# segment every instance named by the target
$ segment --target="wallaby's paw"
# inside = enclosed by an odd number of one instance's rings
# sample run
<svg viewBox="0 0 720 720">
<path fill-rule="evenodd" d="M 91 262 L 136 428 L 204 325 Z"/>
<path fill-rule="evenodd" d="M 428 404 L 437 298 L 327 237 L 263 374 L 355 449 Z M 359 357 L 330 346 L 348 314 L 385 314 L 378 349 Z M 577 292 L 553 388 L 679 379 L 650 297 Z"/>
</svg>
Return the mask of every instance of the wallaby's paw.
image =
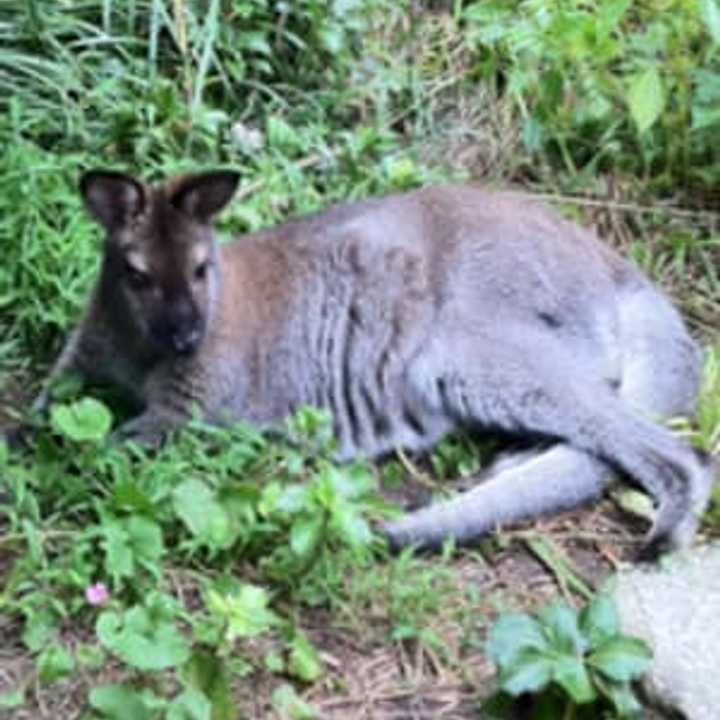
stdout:
<svg viewBox="0 0 720 720">
<path fill-rule="evenodd" d="M 396 553 L 409 546 L 414 546 L 417 550 L 426 551 L 438 550 L 446 538 L 446 534 L 429 531 L 425 528 L 417 529 L 416 513 L 410 513 L 398 519 L 381 524 L 378 529 L 379 533 L 386 538 L 390 551 Z"/>
<path fill-rule="evenodd" d="M 663 553 L 685 550 L 691 546 L 704 513 L 709 505 L 714 481 L 718 471 L 718 462 L 711 457 L 699 454 L 697 456 L 698 463 L 695 471 L 692 475 L 685 502 L 681 505 L 676 498 L 663 502 L 658 511 L 656 520 L 638 557 L 642 561 L 654 561 Z"/>
</svg>

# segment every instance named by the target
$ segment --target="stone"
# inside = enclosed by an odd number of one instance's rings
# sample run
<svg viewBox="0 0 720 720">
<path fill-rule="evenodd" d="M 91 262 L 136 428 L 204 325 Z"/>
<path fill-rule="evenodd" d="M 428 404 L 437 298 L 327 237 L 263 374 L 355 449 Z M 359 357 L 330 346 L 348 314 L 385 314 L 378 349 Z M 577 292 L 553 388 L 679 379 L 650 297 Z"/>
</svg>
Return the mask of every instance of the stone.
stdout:
<svg viewBox="0 0 720 720">
<path fill-rule="evenodd" d="M 643 681 L 643 689 L 648 701 L 659 709 L 681 715 L 688 720 L 710 720 L 720 717 L 720 683 L 717 678 L 720 665 L 720 543 L 666 557 L 657 567 L 635 569 L 621 573 L 614 578 L 612 586 L 624 633 L 644 639 L 653 648 L 654 658 L 651 669 Z"/>
</svg>

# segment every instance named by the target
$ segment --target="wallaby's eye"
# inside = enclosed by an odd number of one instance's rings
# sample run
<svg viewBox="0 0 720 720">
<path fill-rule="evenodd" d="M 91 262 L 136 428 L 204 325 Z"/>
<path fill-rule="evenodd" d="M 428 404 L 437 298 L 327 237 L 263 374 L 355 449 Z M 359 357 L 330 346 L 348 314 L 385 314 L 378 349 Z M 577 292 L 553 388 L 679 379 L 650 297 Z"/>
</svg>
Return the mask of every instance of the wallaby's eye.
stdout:
<svg viewBox="0 0 720 720">
<path fill-rule="evenodd" d="M 153 284 L 153 280 L 149 274 L 136 268 L 127 262 L 125 268 L 125 273 L 128 284 L 135 290 L 140 291 L 147 290 L 151 288 Z"/>
<path fill-rule="evenodd" d="M 206 279 L 207 274 L 209 266 L 209 261 L 206 260 L 196 266 L 194 273 L 195 280 L 202 281 Z"/>
</svg>

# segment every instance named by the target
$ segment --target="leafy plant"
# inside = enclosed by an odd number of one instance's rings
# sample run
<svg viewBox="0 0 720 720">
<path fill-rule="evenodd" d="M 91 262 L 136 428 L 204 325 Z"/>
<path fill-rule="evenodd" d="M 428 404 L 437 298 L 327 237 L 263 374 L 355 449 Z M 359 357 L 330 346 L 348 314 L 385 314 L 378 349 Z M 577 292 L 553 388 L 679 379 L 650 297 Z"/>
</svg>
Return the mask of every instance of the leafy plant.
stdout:
<svg viewBox="0 0 720 720">
<path fill-rule="evenodd" d="M 461 13 L 471 40 L 478 52 L 477 72 L 490 79 L 500 74 L 504 90 L 515 99 L 523 120 L 523 138 L 529 151 L 556 150 L 566 169 L 575 174 L 580 166 L 592 171 L 618 165 L 622 170 L 650 175 L 667 188 L 676 180 L 709 183 L 712 172 L 695 173 L 695 162 L 713 156 L 712 129 L 717 130 L 720 117 L 713 105 L 720 82 L 720 57 L 717 52 L 719 11 L 715 0 L 696 2 L 672 0 L 649 4 L 620 0 L 589 2 L 574 0 L 552 3 L 541 0 L 517 0 L 513 2 L 471 2 Z"/>
<path fill-rule="evenodd" d="M 634 715 L 641 710 L 630 684 L 641 677 L 649 667 L 651 652 L 644 642 L 621 634 L 616 610 L 609 596 L 597 595 L 578 615 L 574 609 L 562 603 L 551 604 L 534 616 L 522 613 L 509 613 L 501 615 L 490 630 L 487 646 L 488 655 L 498 666 L 500 672 L 499 683 L 501 691 L 513 697 L 528 693 L 534 695 L 536 711 L 534 717 L 585 717 L 569 713 L 573 706 L 592 706 L 594 714 L 602 707 L 611 707 L 621 718 Z"/>
</svg>

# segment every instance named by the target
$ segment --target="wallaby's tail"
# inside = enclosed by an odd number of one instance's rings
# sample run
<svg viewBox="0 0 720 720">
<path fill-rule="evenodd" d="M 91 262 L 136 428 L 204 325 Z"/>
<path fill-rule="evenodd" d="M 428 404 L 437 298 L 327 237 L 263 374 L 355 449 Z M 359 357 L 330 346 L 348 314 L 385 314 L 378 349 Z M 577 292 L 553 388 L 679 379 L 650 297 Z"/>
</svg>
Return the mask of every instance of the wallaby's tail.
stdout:
<svg viewBox="0 0 720 720">
<path fill-rule="evenodd" d="M 599 496 L 613 478 L 612 470 L 603 460 L 563 443 L 519 455 L 512 462 L 502 461 L 489 470 L 488 477 L 472 489 L 449 500 L 432 505 L 387 524 L 382 528 L 393 548 L 412 544 L 426 548 L 437 547 L 450 536 L 459 542 L 471 540 L 504 524 L 572 508 Z M 694 413 L 701 372 L 701 357 L 697 346 L 689 336 L 678 313 L 662 295 L 648 284 L 620 289 L 619 316 L 620 347 L 622 354 L 622 373 L 619 395 L 633 408 L 654 419 Z M 698 506 L 704 506 L 707 497 L 697 499 Z"/>
</svg>

